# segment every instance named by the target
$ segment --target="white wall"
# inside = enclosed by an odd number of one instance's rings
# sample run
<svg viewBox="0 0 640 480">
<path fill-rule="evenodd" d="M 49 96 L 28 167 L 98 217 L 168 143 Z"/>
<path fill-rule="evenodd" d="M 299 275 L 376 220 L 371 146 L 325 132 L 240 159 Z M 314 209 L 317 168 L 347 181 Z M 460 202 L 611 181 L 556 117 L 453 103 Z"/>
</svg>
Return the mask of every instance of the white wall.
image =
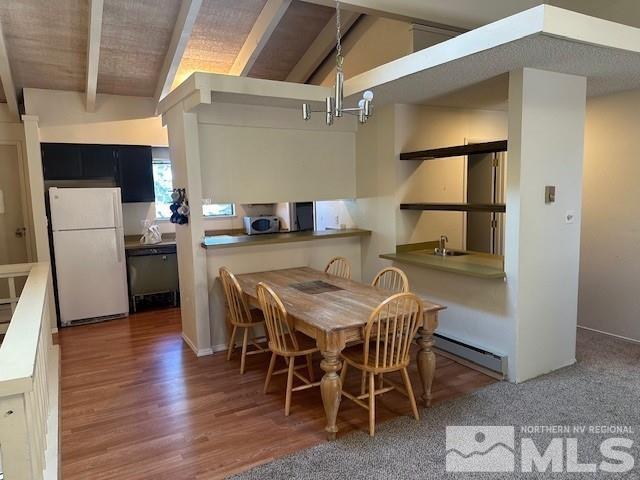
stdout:
<svg viewBox="0 0 640 480">
<path fill-rule="evenodd" d="M 325 200 L 355 197 L 355 118 L 340 119 L 333 127 L 324 126 L 322 114 L 316 114 L 310 122 L 303 122 L 300 109 L 214 103 L 206 106 L 201 106 L 198 114 L 203 194 L 215 202 L 260 203 Z"/>
<path fill-rule="evenodd" d="M 161 118 L 155 115 L 155 106 L 152 98 L 98 94 L 95 113 L 87 112 L 85 106 L 86 96 L 82 93 L 28 88 L 23 90 L 26 114 L 39 116 L 40 137 L 42 142 L 123 144 L 168 146 L 167 133 L 161 122 Z"/>
<path fill-rule="evenodd" d="M 347 228 L 357 227 L 350 211 L 354 208 L 355 200 L 336 200 L 334 201 L 321 201 L 315 202 L 315 221 L 316 229 L 320 230 L 342 228 L 343 226 Z"/>
<path fill-rule="evenodd" d="M 343 40 L 344 71 L 347 79 L 349 78 L 383 64 L 409 54 L 413 52 L 413 34 L 411 24 L 393 19 L 366 16 L 355 24 Z M 331 54 L 312 76 L 307 83 L 332 86 L 335 80 L 335 57 Z"/>
<path fill-rule="evenodd" d="M 360 237 L 349 237 L 338 239 L 327 239 L 303 242 L 276 244 L 251 247 L 247 246 L 207 250 L 207 267 L 210 320 L 210 326 L 212 338 L 212 347 L 214 351 L 225 349 L 228 337 L 224 295 L 218 276 L 220 267 L 225 266 L 229 268 L 236 274 L 248 273 L 257 271 L 309 266 L 318 270 L 323 270 L 329 259 L 338 256 L 345 256 L 352 265 L 352 279 L 361 280 L 360 262 L 361 252 Z"/>
<path fill-rule="evenodd" d="M 23 208 L 27 231 L 28 253 L 30 256 L 30 261 L 35 261 L 35 240 L 33 224 L 33 218 L 28 177 L 28 166 L 24 127 L 9 110 L 6 104 L 0 104 L 0 144 L 15 146 L 18 153 L 21 170 L 19 174 L 22 184 L 20 185 L 22 194 Z"/>
<path fill-rule="evenodd" d="M 507 139 L 507 112 L 403 105 L 398 105 L 396 113 L 396 148 L 399 153 L 479 142 Z M 421 161 L 398 161 L 398 196 L 401 203 L 442 202 L 465 203 L 466 156 L 450 158 Z M 436 240 L 443 234 L 447 235 L 452 248 L 464 249 L 464 214 L 460 212 L 424 212 L 402 211 L 397 216 L 397 243 L 402 244 Z"/>
<path fill-rule="evenodd" d="M 465 138 L 488 139 L 506 138 L 507 122 L 506 112 L 478 111 L 420 106 L 392 105 L 377 111 L 368 124 L 360 128 L 357 137 L 357 184 L 358 196 L 352 214 L 357 226 L 373 230 L 372 236 L 362 241 L 363 281 L 370 281 L 379 270 L 392 262 L 378 258 L 381 253 L 393 253 L 397 244 L 435 240 L 442 233 L 449 234 L 453 241 L 461 235 L 462 220 L 460 214 L 448 212 L 405 212 L 398 209 L 403 200 L 430 201 L 461 201 L 463 177 L 463 159 L 457 158 L 419 162 L 401 162 L 398 155 L 403 151 L 464 144 Z M 480 279 L 406 265 L 397 264 L 407 273 L 412 290 L 433 301 L 447 306 L 447 310 L 441 312 L 439 332 L 447 336 L 501 355 L 515 356 L 515 321 L 508 313 L 507 291 L 504 281 Z M 457 196 L 452 198 L 451 189 Z"/>
<path fill-rule="evenodd" d="M 640 103 L 640 91 L 636 90 L 603 97 L 589 99 L 587 107 L 582 222 L 578 323 L 582 326 L 640 341 L 640 297 L 637 293 L 640 276 L 640 216 L 637 209 L 640 204 L 640 189 L 637 184 L 640 177 L 640 147 L 636 140 L 640 125 L 638 110 Z"/>
<path fill-rule="evenodd" d="M 152 98 L 98 94 L 95 113 L 87 113 L 85 106 L 85 95 L 80 92 L 59 91 L 27 88 L 24 92 L 26 113 L 38 116 L 39 133 L 41 142 L 149 145 L 163 147 L 168 147 L 167 129 L 162 124 L 161 117 L 155 115 L 155 105 Z M 126 236 L 142 234 L 145 219 L 155 220 L 155 208 L 153 203 L 131 203 L 123 205 L 123 217 Z M 237 207 L 237 216 L 233 218 L 215 219 L 205 219 L 205 230 L 224 230 L 242 227 L 243 207 Z M 175 225 L 167 221 L 158 222 L 162 233 L 175 233 Z"/>
<path fill-rule="evenodd" d="M 517 327 L 516 342 L 517 362 L 516 381 L 522 381 L 575 362 L 575 345 L 577 314 L 583 150 L 587 78 L 529 69 L 511 73 L 509 92 L 509 143 L 507 177 L 507 203 L 505 245 L 505 269 L 509 291 L 509 298 Z M 556 202 L 545 204 L 545 185 L 556 185 Z M 574 215 L 571 223 L 564 221 L 568 211 Z"/>
<path fill-rule="evenodd" d="M 399 203 L 406 201 L 464 201 L 464 158 L 411 162 L 399 161 L 399 152 L 406 151 L 509 138 L 510 148 L 507 170 L 510 174 L 507 211 L 511 213 L 506 248 L 509 263 L 506 281 L 470 278 L 403 265 L 414 291 L 448 307 L 441 315 L 439 333 L 509 358 L 508 375 L 512 381 L 523 381 L 574 361 L 579 224 L 564 226 L 564 212 L 569 209 L 579 215 L 585 92 L 584 79 L 528 70 L 526 81 L 516 74 L 513 89 L 510 126 L 505 112 L 483 111 L 400 105 L 382 108 L 357 134 L 357 198 L 352 216 L 358 226 L 374 230 L 373 236 L 362 244 L 363 278 L 367 282 L 386 262 L 377 258 L 380 253 L 393 252 L 397 243 L 410 243 L 433 240 L 443 232 L 460 244 L 462 237 L 462 215 L 453 213 L 427 212 L 419 213 L 399 211 Z M 558 185 L 558 202 L 550 207 L 544 204 L 544 187 L 547 183 Z M 540 274 L 554 271 L 550 280 Z M 550 255 L 548 245 L 554 245 L 555 253 Z M 516 159 L 511 169 L 512 148 Z"/>
</svg>

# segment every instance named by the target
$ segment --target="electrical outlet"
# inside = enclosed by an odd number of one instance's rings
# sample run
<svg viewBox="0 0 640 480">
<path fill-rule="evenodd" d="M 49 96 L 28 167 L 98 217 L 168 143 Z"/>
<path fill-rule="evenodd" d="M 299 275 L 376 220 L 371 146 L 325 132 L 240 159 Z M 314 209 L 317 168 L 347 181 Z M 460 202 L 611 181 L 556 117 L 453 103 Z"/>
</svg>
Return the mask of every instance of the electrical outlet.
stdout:
<svg viewBox="0 0 640 480">
<path fill-rule="evenodd" d="M 565 214 L 565 223 L 569 224 L 573 224 L 575 221 L 575 211 L 571 210 L 567 210 Z"/>
</svg>

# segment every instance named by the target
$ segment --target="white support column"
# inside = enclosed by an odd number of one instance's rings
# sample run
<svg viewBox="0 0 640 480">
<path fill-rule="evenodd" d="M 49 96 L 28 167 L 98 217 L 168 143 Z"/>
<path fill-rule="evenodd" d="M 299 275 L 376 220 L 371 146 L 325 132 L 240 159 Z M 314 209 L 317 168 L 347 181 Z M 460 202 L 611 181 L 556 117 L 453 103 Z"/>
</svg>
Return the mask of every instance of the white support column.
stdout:
<svg viewBox="0 0 640 480">
<path fill-rule="evenodd" d="M 525 68 L 510 74 L 506 233 L 505 268 L 508 281 L 514 289 L 516 332 L 516 352 L 514 380 L 520 382 L 573 363 L 575 359 L 580 233 L 580 220 L 586 92 L 586 78 Z M 547 185 L 556 187 L 555 203 L 545 203 L 545 189 Z"/>
<path fill-rule="evenodd" d="M 190 209 L 189 223 L 185 225 L 176 225 L 176 235 L 181 302 L 182 330 L 183 339 L 194 351 L 199 356 L 212 354 L 209 313 L 209 295 L 206 251 L 201 246 L 204 230 L 202 211 L 202 192 L 197 113 L 184 112 L 181 102 L 164 115 L 167 123 L 172 164 L 173 184 L 175 188 L 186 188 Z"/>
<path fill-rule="evenodd" d="M 34 225 L 34 234 L 36 245 L 36 249 L 37 261 L 48 261 L 50 257 L 47 229 L 47 221 L 45 205 L 44 179 L 43 174 L 38 122 L 39 118 L 33 115 L 22 115 L 24 125 L 25 135 L 25 144 L 27 156 L 28 176 Z"/>
<path fill-rule="evenodd" d="M 25 133 L 25 145 L 27 160 L 30 200 L 33 222 L 33 232 L 36 248 L 36 258 L 38 262 L 50 261 L 50 255 L 48 231 L 48 221 L 46 216 L 44 182 L 41 153 L 41 148 L 39 135 L 38 116 L 32 115 L 22 115 Z M 57 320 L 54 297 L 50 295 L 48 300 L 52 332 L 57 332 Z M 48 289 L 53 292 L 52 276 L 50 273 Z"/>
</svg>

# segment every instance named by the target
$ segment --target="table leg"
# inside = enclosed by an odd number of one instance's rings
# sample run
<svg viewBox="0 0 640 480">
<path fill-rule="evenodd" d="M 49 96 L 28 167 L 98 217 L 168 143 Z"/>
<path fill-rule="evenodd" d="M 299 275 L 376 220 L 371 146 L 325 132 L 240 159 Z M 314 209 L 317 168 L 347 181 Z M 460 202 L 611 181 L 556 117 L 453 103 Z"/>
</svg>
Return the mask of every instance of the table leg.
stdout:
<svg viewBox="0 0 640 480">
<path fill-rule="evenodd" d="M 417 355 L 417 365 L 423 389 L 423 394 L 421 400 L 427 408 L 431 405 L 431 392 L 436 366 L 436 357 L 432 350 L 433 344 L 433 334 L 438 324 L 437 312 L 425 313 L 424 325 L 419 329 L 418 334 L 417 341 L 419 348 Z"/>
<path fill-rule="evenodd" d="M 338 431 L 336 420 L 342 393 L 341 391 L 342 387 L 340 378 L 337 373 L 341 367 L 341 363 L 339 357 L 339 353 L 334 351 L 322 351 L 323 359 L 320 364 L 321 368 L 325 373 L 321 381 L 320 387 L 326 418 L 327 424 L 325 428 L 329 440 L 334 440 Z"/>
</svg>

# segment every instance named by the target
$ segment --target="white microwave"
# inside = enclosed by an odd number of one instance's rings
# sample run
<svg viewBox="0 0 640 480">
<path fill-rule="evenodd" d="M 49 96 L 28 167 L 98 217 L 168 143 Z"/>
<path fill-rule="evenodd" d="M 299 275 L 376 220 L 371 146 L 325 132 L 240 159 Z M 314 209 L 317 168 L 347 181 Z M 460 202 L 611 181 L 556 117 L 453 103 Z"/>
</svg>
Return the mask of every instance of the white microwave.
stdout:
<svg viewBox="0 0 640 480">
<path fill-rule="evenodd" d="M 250 217 L 244 217 L 244 226 L 246 234 L 250 235 L 272 233 L 280 232 L 280 221 L 278 216 L 264 216 Z"/>
</svg>

